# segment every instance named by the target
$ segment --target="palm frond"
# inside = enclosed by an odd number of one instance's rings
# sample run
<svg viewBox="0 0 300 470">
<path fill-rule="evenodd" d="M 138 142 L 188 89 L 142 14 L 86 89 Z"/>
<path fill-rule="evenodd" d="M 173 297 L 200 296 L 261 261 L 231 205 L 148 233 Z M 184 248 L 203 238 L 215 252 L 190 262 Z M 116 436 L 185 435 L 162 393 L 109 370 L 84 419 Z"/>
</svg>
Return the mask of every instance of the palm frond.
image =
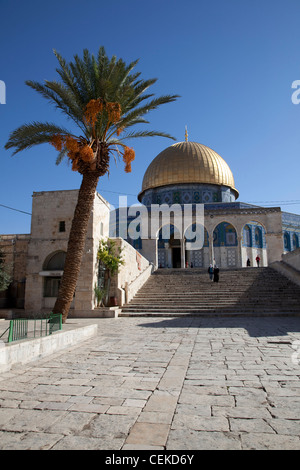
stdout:
<svg viewBox="0 0 300 470">
<path fill-rule="evenodd" d="M 84 49 L 82 57 L 76 55 L 69 63 L 54 49 L 54 53 L 58 61 L 57 72 L 61 80 L 46 81 L 42 83 L 29 80 L 25 83 L 36 91 L 76 124 L 80 130 L 80 134 L 89 142 L 96 141 L 101 142 L 109 141 L 122 128 L 122 138 L 115 140 L 123 143 L 127 139 L 140 137 L 159 136 L 175 139 L 167 133 L 155 131 L 144 131 L 128 132 L 128 129 L 137 125 L 149 123 L 145 116 L 148 112 L 157 108 L 164 104 L 174 102 L 179 95 L 166 95 L 155 98 L 154 94 L 148 92 L 149 87 L 155 84 L 158 79 L 154 78 L 145 80 L 141 78 L 141 73 L 135 70 L 139 60 L 132 61 L 128 64 L 114 56 L 108 58 L 104 47 L 100 47 L 96 56 Z M 51 123 L 34 122 L 20 127 L 11 134 L 5 148 L 15 148 L 14 154 L 38 144 L 47 142 L 51 142 L 52 137 L 57 134 L 72 135 L 66 129 Z M 93 100 L 100 100 L 104 104 L 103 109 L 96 117 L 96 124 L 87 121 L 85 115 L 88 104 Z M 120 107 L 122 114 L 118 122 L 111 120 L 105 103 L 117 103 Z M 58 163 L 64 158 L 65 152 L 58 155 Z"/>
<path fill-rule="evenodd" d="M 69 90 L 60 83 L 55 81 L 50 82 L 45 80 L 46 85 L 43 85 L 37 82 L 33 81 L 26 81 L 25 83 L 33 89 L 39 93 L 45 98 L 53 104 L 78 125 L 82 130 L 82 108 L 75 102 L 73 97 L 70 93 Z"/>
<path fill-rule="evenodd" d="M 54 49 L 54 53 L 61 67 L 56 69 L 57 72 L 60 76 L 63 82 L 68 89 L 72 92 L 74 99 L 78 105 L 83 104 L 82 97 L 77 87 L 76 82 L 72 74 L 72 72 L 70 68 L 63 57 L 55 50 Z"/>
<path fill-rule="evenodd" d="M 170 139 L 176 141 L 176 138 L 169 134 L 164 132 L 158 131 L 137 131 L 129 133 L 128 133 L 117 139 L 112 137 L 109 141 L 110 144 L 117 144 L 128 140 L 134 138 L 155 137 L 165 137 Z"/>
<path fill-rule="evenodd" d="M 122 126 L 127 127 L 132 121 L 133 120 L 139 118 L 145 114 L 149 113 L 148 112 L 157 108 L 163 104 L 169 103 L 174 101 L 180 96 L 178 95 L 166 95 L 152 100 L 143 106 L 133 108 L 133 110 L 123 117 L 120 122 L 120 126 Z"/>
<path fill-rule="evenodd" d="M 16 148 L 12 155 L 14 155 L 19 152 L 32 147 L 39 144 L 51 142 L 53 136 L 58 134 L 63 135 L 68 135 L 73 136 L 70 132 L 63 128 L 52 123 L 48 123 L 32 122 L 34 123 L 22 125 L 11 133 L 8 141 L 5 146 L 5 150 L 6 149 Z"/>
</svg>

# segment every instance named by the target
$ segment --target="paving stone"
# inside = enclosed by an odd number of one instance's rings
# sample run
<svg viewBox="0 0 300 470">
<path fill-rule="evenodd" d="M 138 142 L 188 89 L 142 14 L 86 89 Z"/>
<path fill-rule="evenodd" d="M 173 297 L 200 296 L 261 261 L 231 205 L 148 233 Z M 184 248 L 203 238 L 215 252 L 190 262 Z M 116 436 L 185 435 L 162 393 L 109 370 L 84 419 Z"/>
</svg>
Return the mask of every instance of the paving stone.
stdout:
<svg viewBox="0 0 300 470">
<path fill-rule="evenodd" d="M 77 346 L 23 366 L 18 366 L 0 376 L 0 449 L 49 449 L 126 450 L 267 449 L 300 449 L 300 368 L 291 363 L 292 341 L 300 340 L 299 319 L 293 318 L 153 318 L 134 318 L 71 320 L 84 324 L 97 322 L 99 326 L 97 336 Z M 276 344 L 283 341 L 291 344 Z"/>
<path fill-rule="evenodd" d="M 268 408 L 271 414 L 274 418 L 288 419 L 295 420 L 300 420 L 300 411 L 299 406 L 296 406 L 292 404 L 288 406 L 276 407 L 270 407 Z"/>
<path fill-rule="evenodd" d="M 141 408 L 137 407 L 129 406 L 121 405 L 123 406 L 110 406 L 106 412 L 107 414 L 120 415 L 128 415 L 132 416 L 137 417 L 139 416 L 141 412 Z"/>
<path fill-rule="evenodd" d="M 262 419 L 258 418 L 229 418 L 230 428 L 233 432 L 264 433 L 270 433 L 274 432 L 272 428 L 267 422 Z"/>
<path fill-rule="evenodd" d="M 34 409 L 47 410 L 62 410 L 62 411 L 70 409 L 73 405 L 71 403 L 67 402 L 41 402 L 35 406 Z"/>
<path fill-rule="evenodd" d="M 59 419 L 56 419 L 56 422 L 47 428 L 47 432 L 52 433 L 58 433 L 66 435 L 73 434 L 78 434 L 84 429 L 89 426 L 90 423 L 96 415 L 91 413 L 83 412 L 69 412 L 59 415 Z"/>
<path fill-rule="evenodd" d="M 13 410 L 18 412 L 14 414 L 11 419 L 1 426 L 1 430 L 22 432 L 27 431 L 43 431 L 47 432 L 48 429 L 53 423 L 58 421 L 60 417 L 67 412 L 44 410 L 33 410 L 21 409 L 19 410 Z M 57 429 L 56 432 L 60 433 Z"/>
<path fill-rule="evenodd" d="M 170 430 L 166 447 L 167 450 L 208 450 L 241 450 L 241 443 L 238 435 L 232 434 L 234 433 L 197 431 L 182 429 Z"/>
<path fill-rule="evenodd" d="M 241 439 L 242 449 L 245 450 L 300 450 L 300 441 L 299 437 L 284 435 L 261 433 L 241 433 Z"/>
<path fill-rule="evenodd" d="M 71 450 L 69 449 L 78 450 L 120 450 L 124 442 L 124 439 L 102 439 L 90 437 L 78 436 L 72 436 L 68 435 L 60 439 L 52 448 L 52 450 Z"/>
<path fill-rule="evenodd" d="M 122 450 L 134 450 L 139 451 L 148 450 L 153 451 L 160 450 L 164 451 L 166 447 L 162 446 L 154 446 L 142 444 L 125 444 L 124 446 L 123 444 Z"/>
<path fill-rule="evenodd" d="M 226 407 L 212 406 L 212 416 L 221 416 L 235 418 L 244 418 L 248 419 L 257 418 L 270 419 L 271 415 L 268 410 L 261 407 L 237 407 L 239 406 L 233 407 Z"/>
<path fill-rule="evenodd" d="M 80 435 L 91 437 L 95 437 L 103 439 L 107 439 L 110 437 L 114 439 L 123 439 L 125 440 L 131 427 L 132 427 L 136 420 L 135 416 L 128 415 L 104 414 L 97 415 L 86 424 L 80 433 Z"/>
<path fill-rule="evenodd" d="M 149 411 L 143 411 L 139 416 L 137 420 L 137 422 L 156 423 L 167 424 L 171 424 L 171 423 L 173 419 L 173 411 L 165 412 Z"/>
<path fill-rule="evenodd" d="M 132 399 L 130 398 L 124 401 L 123 406 L 132 407 L 143 408 L 147 402 L 147 400 Z"/>
<path fill-rule="evenodd" d="M 299 437 L 300 433 L 299 434 L 300 426 L 300 420 L 284 419 L 273 419 L 269 421 L 270 425 L 275 430 L 277 434 L 282 435 L 288 435 L 295 436 Z"/>
<path fill-rule="evenodd" d="M 137 422 L 131 430 L 129 435 L 126 440 L 126 444 L 139 444 L 155 446 L 165 446 L 169 431 L 169 425 L 165 424 L 147 423 Z"/>
<path fill-rule="evenodd" d="M 233 406 L 235 405 L 235 401 L 233 396 L 217 395 L 195 395 L 191 393 L 187 393 L 183 391 L 180 396 L 179 403 L 185 404 L 189 404 L 194 405 L 194 404 L 205 405 Z"/>
<path fill-rule="evenodd" d="M 209 417 L 197 416 L 185 415 L 181 413 L 175 414 L 172 424 L 172 429 L 184 428 L 193 430 L 202 431 L 209 431 L 213 432 L 224 431 L 229 431 L 229 424 L 227 419 L 223 417 Z"/>
<path fill-rule="evenodd" d="M 63 438 L 63 435 L 57 434 L 52 434 L 41 432 L 0 432 L 0 449 L 3 450 L 47 450 L 51 449 L 59 441 Z"/>
<path fill-rule="evenodd" d="M 186 404 L 178 403 L 176 409 L 176 413 L 187 415 L 193 415 L 205 417 L 209 417 L 213 415 L 212 414 L 211 408 L 212 408 L 209 403 L 205 405 L 206 404 Z M 224 407 L 220 407 L 221 410 Z"/>
<path fill-rule="evenodd" d="M 86 395 L 95 397 L 124 398 L 122 399 L 130 398 L 143 399 L 147 399 L 151 394 L 151 392 L 147 390 L 134 390 L 118 387 L 120 388 L 106 387 L 95 387 L 86 392 Z"/>
<path fill-rule="evenodd" d="M 85 386 L 65 385 L 37 385 L 34 391 L 35 395 L 40 394 L 45 394 L 64 395 L 73 396 L 82 395 L 86 393 L 92 389 L 92 387 Z"/>
<path fill-rule="evenodd" d="M 145 413 L 147 411 L 165 412 L 169 410 L 175 410 L 175 409 L 177 402 L 177 396 L 174 397 L 174 396 L 158 394 L 154 395 L 154 393 L 149 399 L 144 409 Z"/>
<path fill-rule="evenodd" d="M 105 413 L 110 408 L 109 405 L 105 405 L 90 403 L 84 403 L 76 402 L 78 403 L 71 404 L 71 405 L 68 409 L 71 411 L 85 412 L 88 413 Z"/>
</svg>

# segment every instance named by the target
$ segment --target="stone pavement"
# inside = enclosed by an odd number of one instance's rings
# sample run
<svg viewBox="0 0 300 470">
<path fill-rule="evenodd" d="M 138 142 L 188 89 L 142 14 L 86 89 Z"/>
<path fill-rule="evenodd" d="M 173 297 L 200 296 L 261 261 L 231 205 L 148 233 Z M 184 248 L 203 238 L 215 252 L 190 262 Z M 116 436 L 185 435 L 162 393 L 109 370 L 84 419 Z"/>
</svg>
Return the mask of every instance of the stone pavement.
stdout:
<svg viewBox="0 0 300 470">
<path fill-rule="evenodd" d="M 98 333 L 95 337 L 50 356 L 22 366 L 17 366 L 0 375 L 0 449 L 45 449 L 64 450 L 77 449 L 132 450 L 147 449 L 155 451 L 167 450 L 236 449 L 300 449 L 300 317 L 275 318 L 203 318 L 191 317 L 169 318 L 138 317 L 134 318 L 92 319 L 69 319 L 66 327 L 98 323 Z"/>
</svg>

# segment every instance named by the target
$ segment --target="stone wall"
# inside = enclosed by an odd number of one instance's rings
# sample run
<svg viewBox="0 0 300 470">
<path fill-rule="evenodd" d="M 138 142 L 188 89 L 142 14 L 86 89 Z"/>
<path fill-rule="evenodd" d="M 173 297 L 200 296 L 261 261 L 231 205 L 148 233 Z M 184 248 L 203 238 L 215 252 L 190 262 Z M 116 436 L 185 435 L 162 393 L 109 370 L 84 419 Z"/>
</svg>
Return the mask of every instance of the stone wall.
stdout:
<svg viewBox="0 0 300 470">
<path fill-rule="evenodd" d="M 116 242 L 116 247 L 122 249 L 122 257 L 125 264 L 120 266 L 119 271 L 112 279 L 110 295 L 116 297 L 118 305 L 121 306 L 132 298 L 140 287 L 144 284 L 152 272 L 152 266 L 146 258 L 145 258 L 127 242 L 121 238 L 116 238 L 112 239 Z"/>
<path fill-rule="evenodd" d="M 269 266 L 278 271 L 284 275 L 296 284 L 300 285 L 300 247 L 292 252 L 284 254 L 283 253 L 281 261 L 276 261 Z"/>
<path fill-rule="evenodd" d="M 1 235 L 0 242 L 1 249 L 5 257 L 5 262 L 9 267 L 11 274 L 12 280 L 11 284 L 7 290 L 0 293 L 0 308 L 24 308 L 25 286 L 28 247 L 30 236 L 29 234 L 21 234 L 17 235 Z"/>
<path fill-rule="evenodd" d="M 300 272 L 300 248 L 297 249 L 289 253 L 283 254 L 282 257 L 282 261 Z"/>
</svg>

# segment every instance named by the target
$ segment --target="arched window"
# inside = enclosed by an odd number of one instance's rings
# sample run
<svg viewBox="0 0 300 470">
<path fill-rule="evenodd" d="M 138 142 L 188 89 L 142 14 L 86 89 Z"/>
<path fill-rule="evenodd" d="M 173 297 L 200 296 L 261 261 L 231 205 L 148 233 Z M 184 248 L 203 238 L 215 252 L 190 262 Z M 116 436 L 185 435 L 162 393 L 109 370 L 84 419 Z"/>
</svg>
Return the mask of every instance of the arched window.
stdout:
<svg viewBox="0 0 300 470">
<path fill-rule="evenodd" d="M 252 247 L 252 233 L 251 228 L 249 225 L 245 225 L 243 229 L 243 242 L 244 246 L 248 247 Z"/>
<path fill-rule="evenodd" d="M 299 248 L 299 238 L 298 234 L 294 233 L 293 236 L 293 250 L 295 250 L 295 249 Z"/>
<path fill-rule="evenodd" d="M 263 246 L 263 242 L 262 231 L 261 227 L 257 226 L 255 228 L 255 247 L 260 248 L 264 247 Z"/>
<path fill-rule="evenodd" d="M 289 232 L 284 232 L 284 250 L 287 251 L 291 251 L 291 243 L 290 236 Z"/>
<path fill-rule="evenodd" d="M 238 244 L 236 231 L 233 225 L 229 223 L 225 222 L 220 222 L 222 223 L 218 224 L 213 233 L 213 243 L 215 247 L 222 246 L 237 246 Z"/>
<path fill-rule="evenodd" d="M 190 243 L 196 242 L 201 244 L 201 248 L 204 247 L 209 247 L 208 234 L 207 230 L 203 225 L 194 223 L 191 226 L 187 227 L 187 228 L 184 234 L 186 243 L 187 242 L 192 242 Z"/>
<path fill-rule="evenodd" d="M 65 261 L 66 253 L 62 251 L 59 251 L 47 258 L 44 264 L 44 269 L 48 271 L 60 271 L 64 269 L 64 265 Z"/>
</svg>

